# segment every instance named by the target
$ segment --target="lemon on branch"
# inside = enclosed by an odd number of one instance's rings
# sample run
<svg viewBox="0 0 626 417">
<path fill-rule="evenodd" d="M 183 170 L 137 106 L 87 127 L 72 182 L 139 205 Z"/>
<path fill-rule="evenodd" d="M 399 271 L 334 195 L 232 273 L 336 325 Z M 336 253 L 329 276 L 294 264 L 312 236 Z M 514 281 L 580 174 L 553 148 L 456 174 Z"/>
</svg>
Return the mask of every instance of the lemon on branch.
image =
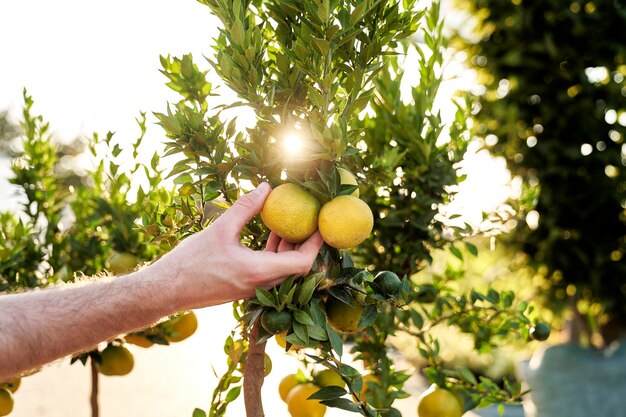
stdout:
<svg viewBox="0 0 626 417">
<path fill-rule="evenodd" d="M 131 372 L 134 366 L 134 358 L 130 351 L 123 346 L 109 345 L 100 353 L 101 359 L 101 363 L 98 364 L 98 369 L 103 375 L 112 376 L 122 376 Z"/>
<path fill-rule="evenodd" d="M 359 329 L 358 324 L 359 324 L 364 307 L 360 304 L 354 305 L 349 305 L 331 296 L 328 299 L 325 304 L 328 321 L 331 326 L 338 332 L 347 334 L 356 333 Z"/>
<path fill-rule="evenodd" d="M 339 249 L 347 249 L 358 245 L 370 235 L 373 225 L 373 215 L 371 210 L 367 204 L 358 198 L 351 195 L 343 195 L 334 198 L 323 206 L 320 210 L 318 224 L 320 233 L 325 242 L 332 247 Z"/>
<path fill-rule="evenodd" d="M 198 324 L 197 318 L 194 312 L 191 311 L 187 313 L 175 318 L 171 319 L 172 333 L 171 335 L 167 335 L 166 339 L 171 342 L 179 342 L 186 339 L 192 335 L 197 330 Z"/>
<path fill-rule="evenodd" d="M 301 383 L 300 379 L 298 378 L 297 374 L 289 374 L 284 377 L 281 380 L 278 388 L 280 397 L 285 403 L 287 400 L 287 398 L 292 389 Z"/>
<path fill-rule="evenodd" d="M 285 183 L 272 190 L 268 196 L 261 212 L 261 217 L 265 225 L 277 235 L 286 240 L 293 243 L 298 243 L 303 241 L 315 232 L 318 226 L 318 216 L 320 209 L 320 203 L 315 197 L 294 184 L 290 183 Z"/>
<path fill-rule="evenodd" d="M 340 374 L 333 369 L 325 369 L 316 374 L 316 378 L 317 384 L 322 387 L 335 386 L 341 387 L 345 387 L 345 383 Z"/>
<path fill-rule="evenodd" d="M 5 416 L 11 413 L 13 409 L 14 405 L 14 401 L 11 394 L 8 390 L 4 388 L 0 388 L 0 416 Z"/>
<path fill-rule="evenodd" d="M 459 397 L 452 392 L 446 389 L 440 388 L 433 384 L 430 388 L 423 392 L 418 399 L 418 417 L 461 417 L 463 414 L 463 404 Z"/>
<path fill-rule="evenodd" d="M 290 391 L 287 400 L 288 410 L 292 417 L 323 417 L 326 410 L 326 405 L 322 404 L 319 400 L 309 400 L 308 398 L 319 390 L 319 387 L 311 383 L 306 383 L 298 385 Z"/>
</svg>

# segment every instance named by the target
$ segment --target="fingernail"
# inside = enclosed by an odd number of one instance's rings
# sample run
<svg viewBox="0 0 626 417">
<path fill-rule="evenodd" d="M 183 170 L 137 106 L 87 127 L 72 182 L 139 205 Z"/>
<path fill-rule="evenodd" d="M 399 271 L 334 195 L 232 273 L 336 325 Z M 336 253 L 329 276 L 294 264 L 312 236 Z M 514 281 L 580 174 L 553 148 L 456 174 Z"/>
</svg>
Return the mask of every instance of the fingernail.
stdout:
<svg viewBox="0 0 626 417">
<path fill-rule="evenodd" d="M 258 194 L 264 194 L 270 187 L 269 183 L 266 182 L 262 182 L 253 192 L 253 193 Z"/>
</svg>

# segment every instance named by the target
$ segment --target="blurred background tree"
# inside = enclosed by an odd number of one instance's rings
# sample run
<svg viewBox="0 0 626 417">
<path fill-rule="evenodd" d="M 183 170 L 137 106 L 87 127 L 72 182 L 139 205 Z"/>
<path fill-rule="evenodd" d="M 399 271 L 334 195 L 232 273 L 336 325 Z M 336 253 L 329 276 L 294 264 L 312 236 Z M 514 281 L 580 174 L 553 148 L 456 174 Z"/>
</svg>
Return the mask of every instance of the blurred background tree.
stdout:
<svg viewBox="0 0 626 417">
<path fill-rule="evenodd" d="M 472 67 L 477 70 L 479 81 L 483 86 L 476 111 L 476 133 L 495 154 L 504 156 L 512 173 L 523 178 L 525 186 L 520 199 L 520 218 L 515 231 L 506 238 L 528 254 L 530 263 L 546 276 L 541 290 L 557 313 L 574 312 L 569 321 L 572 340 L 601 347 L 620 337 L 626 327 L 626 259 L 624 255 L 626 240 L 626 182 L 624 140 L 626 121 L 626 8 L 622 1 L 546 1 L 538 2 L 473 0 L 456 4 L 472 13 L 477 29 L 473 40 L 461 41 Z"/>
</svg>

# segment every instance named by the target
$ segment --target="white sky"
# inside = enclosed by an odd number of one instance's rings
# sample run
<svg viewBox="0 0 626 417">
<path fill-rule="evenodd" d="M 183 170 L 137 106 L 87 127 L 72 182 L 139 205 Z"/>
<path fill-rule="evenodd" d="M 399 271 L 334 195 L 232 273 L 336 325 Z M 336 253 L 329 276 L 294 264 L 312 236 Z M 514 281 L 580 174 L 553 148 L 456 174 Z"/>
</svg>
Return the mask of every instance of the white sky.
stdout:
<svg viewBox="0 0 626 417">
<path fill-rule="evenodd" d="M 134 120 L 142 110 L 148 113 L 148 138 L 158 142 L 163 135 L 150 113 L 165 110 L 167 101 L 175 101 L 176 95 L 165 86 L 165 78 L 159 71 L 159 55 L 181 55 L 190 51 L 201 68 L 209 67 L 202 56 L 211 53 L 212 39 L 216 36 L 219 21 L 210 15 L 208 8 L 192 0 L 143 0 L 96 2 L 92 0 L 1 0 L 0 5 L 0 110 L 8 108 L 17 120 L 22 103 L 22 89 L 26 87 L 35 100 L 35 112 L 44 116 L 57 136 L 68 139 L 97 132 L 115 131 L 118 139 L 136 138 L 138 131 Z M 455 212 L 464 211 L 469 221 L 480 221 L 481 211 L 495 208 L 510 192 L 506 184 L 509 178 L 502 162 L 481 154 L 468 158 L 466 165 L 469 176 L 456 203 L 450 209 Z M 0 209 L 6 207 L 6 166 L 0 166 Z M 459 78 L 442 86 L 444 97 L 459 87 L 468 85 L 467 76 Z M 451 66 L 451 70 L 459 75 L 458 66 Z"/>
</svg>

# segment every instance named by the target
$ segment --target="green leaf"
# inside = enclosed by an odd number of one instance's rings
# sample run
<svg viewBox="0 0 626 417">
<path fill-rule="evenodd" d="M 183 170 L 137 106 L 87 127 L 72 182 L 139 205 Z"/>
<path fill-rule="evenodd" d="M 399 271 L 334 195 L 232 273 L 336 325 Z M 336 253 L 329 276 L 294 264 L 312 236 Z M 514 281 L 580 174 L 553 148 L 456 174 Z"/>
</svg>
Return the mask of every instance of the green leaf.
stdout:
<svg viewBox="0 0 626 417">
<path fill-rule="evenodd" d="M 228 403 L 233 401 L 239 397 L 241 390 L 241 386 L 237 386 L 229 390 L 229 392 L 227 394 L 225 401 Z"/>
<path fill-rule="evenodd" d="M 194 410 L 192 414 L 192 417 L 207 417 L 207 416 L 206 412 L 198 408 L 194 409 Z"/>
<path fill-rule="evenodd" d="M 308 332 L 307 328 L 303 325 L 297 322 L 292 322 L 292 327 L 294 332 L 296 336 L 300 339 L 307 345 L 310 343 Z"/>
<path fill-rule="evenodd" d="M 457 369 L 458 375 L 466 382 L 472 385 L 476 385 L 478 382 L 475 377 L 474 375 L 468 368 L 464 367 L 461 367 Z"/>
<path fill-rule="evenodd" d="M 306 305 L 311 298 L 316 287 L 316 276 L 310 276 L 304 280 L 300 288 L 300 292 L 298 296 L 298 303 L 301 305 Z"/>
<path fill-rule="evenodd" d="M 457 248 L 455 246 L 451 246 L 449 250 L 454 256 L 461 260 L 463 260 L 463 256 L 461 251 Z"/>
<path fill-rule="evenodd" d="M 476 246 L 476 245 L 473 244 L 468 242 L 465 242 L 464 244 L 466 248 L 473 256 L 477 256 L 478 254 L 478 250 Z"/>
<path fill-rule="evenodd" d="M 343 352 L 343 342 L 339 334 L 333 330 L 327 322 L 326 327 L 326 328 L 331 347 L 337 354 L 340 358 L 342 356 Z"/>
<path fill-rule="evenodd" d="M 257 300 L 264 306 L 276 308 L 277 307 L 277 303 L 274 296 L 268 291 L 262 288 L 256 288 L 255 291 Z"/>
<path fill-rule="evenodd" d="M 301 310 L 297 310 L 293 313 L 296 321 L 302 324 L 307 325 L 315 325 L 315 324 L 311 317 L 305 312 Z"/>
<path fill-rule="evenodd" d="M 321 327 L 317 325 L 309 325 L 308 327 L 307 325 L 307 330 L 310 337 L 311 338 L 320 341 L 324 341 L 328 340 L 328 337 L 326 331 Z"/>
<path fill-rule="evenodd" d="M 319 400 L 329 400 L 333 399 L 338 398 L 348 393 L 344 388 L 336 386 L 328 386 L 323 388 L 318 391 L 307 398 L 307 399 L 312 400 L 314 399 Z"/>
<path fill-rule="evenodd" d="M 352 412 L 359 413 L 360 409 L 358 404 L 344 398 L 336 398 L 336 399 L 321 401 L 321 402 L 329 407 L 337 408 Z"/>
<path fill-rule="evenodd" d="M 365 306 L 365 307 L 362 313 L 358 326 L 359 328 L 366 327 L 372 324 L 376 320 L 377 314 L 377 309 L 375 304 L 369 304 Z"/>
</svg>

